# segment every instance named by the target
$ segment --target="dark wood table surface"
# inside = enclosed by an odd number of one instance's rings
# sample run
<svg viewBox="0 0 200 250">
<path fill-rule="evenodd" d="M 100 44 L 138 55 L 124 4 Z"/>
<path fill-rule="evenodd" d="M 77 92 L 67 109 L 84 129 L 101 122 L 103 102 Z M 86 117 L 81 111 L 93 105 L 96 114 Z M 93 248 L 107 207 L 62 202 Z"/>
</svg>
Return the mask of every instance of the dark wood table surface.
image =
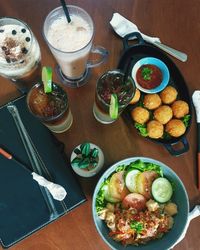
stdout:
<svg viewBox="0 0 200 250">
<path fill-rule="evenodd" d="M 161 161 L 171 167 L 181 178 L 187 190 L 191 208 L 200 201 L 200 194 L 196 185 L 196 127 L 195 116 L 193 116 L 192 125 L 187 137 L 190 147 L 188 152 L 178 157 L 171 156 L 163 146 L 147 141 L 138 135 L 134 128 L 126 124 L 123 118 L 119 118 L 116 122 L 110 125 L 102 125 L 95 120 L 92 113 L 95 85 L 98 78 L 105 70 L 116 68 L 122 51 L 122 40 L 115 35 L 109 23 L 114 12 L 118 12 L 136 23 L 142 32 L 147 34 L 160 37 L 163 43 L 188 54 L 188 60 L 184 63 L 172 58 L 182 73 L 188 86 L 191 96 L 195 89 L 200 88 L 200 79 L 199 75 L 200 67 L 200 0 L 194 0 L 103 0 L 99 1 L 89 0 L 71 0 L 67 3 L 77 5 L 86 10 L 94 20 L 96 31 L 94 43 L 102 46 L 108 49 L 110 54 L 107 62 L 99 67 L 92 70 L 92 74 L 87 84 L 79 89 L 66 88 L 69 97 L 71 109 L 74 117 L 73 125 L 68 131 L 62 134 L 56 135 L 58 139 L 65 143 L 65 151 L 69 157 L 74 147 L 84 141 L 90 141 L 98 145 L 103 149 L 105 156 L 105 170 L 114 163 L 125 158 L 133 156 L 141 156 L 150 157 Z M 110 249 L 97 233 L 92 219 L 91 202 L 94 188 L 99 176 L 90 179 L 84 178 L 79 179 L 88 201 L 71 212 L 11 248 L 15 250 L 98 250 Z M 42 56 L 42 65 L 48 65 L 55 68 L 56 63 L 47 46 L 42 36 L 42 28 L 45 17 L 50 11 L 59 5 L 59 0 L 12 0 L 6 1 L 0 0 L 0 16 L 10 16 L 22 19 L 29 24 L 40 44 Z M 199 242 L 200 236 L 200 217 L 192 221 L 184 240 L 173 249 L 180 250 L 200 250 Z M 14 85 L 8 80 L 0 77 L 0 105 L 20 95 Z M 54 81 L 58 81 L 56 74 L 54 74 Z"/>
</svg>

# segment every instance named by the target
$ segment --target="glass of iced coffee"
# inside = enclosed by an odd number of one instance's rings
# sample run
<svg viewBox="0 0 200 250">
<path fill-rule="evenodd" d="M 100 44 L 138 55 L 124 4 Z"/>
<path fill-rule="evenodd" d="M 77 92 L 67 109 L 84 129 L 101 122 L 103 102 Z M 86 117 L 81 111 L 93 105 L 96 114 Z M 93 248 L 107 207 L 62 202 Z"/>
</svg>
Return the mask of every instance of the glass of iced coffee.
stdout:
<svg viewBox="0 0 200 250">
<path fill-rule="evenodd" d="M 73 121 L 73 117 L 69 105 L 68 98 L 67 94 L 62 87 L 55 83 L 52 83 L 52 91 L 49 93 L 45 93 L 44 88 L 44 84 L 40 83 L 35 84 L 27 94 L 27 102 L 28 108 L 31 114 L 37 118 L 47 127 L 53 132 L 57 133 L 61 133 L 69 129 Z"/>
<path fill-rule="evenodd" d="M 77 87 L 81 86 L 86 83 L 86 80 L 89 74 L 90 68 L 95 67 L 101 64 L 106 59 L 108 54 L 107 50 L 102 47 L 98 46 L 93 46 L 94 30 L 94 24 L 91 18 L 88 13 L 84 10 L 76 6 L 68 5 L 68 11 L 72 22 L 68 23 L 62 7 L 59 7 L 51 11 L 46 18 L 44 23 L 43 30 L 44 37 L 52 53 L 56 59 L 58 64 L 57 71 L 61 81 L 68 86 L 73 87 Z M 90 53 L 98 54 L 98 58 L 95 60 L 88 60 Z"/>
<path fill-rule="evenodd" d="M 97 121 L 104 124 L 109 124 L 117 120 L 120 115 L 130 102 L 133 97 L 135 93 L 135 84 L 131 76 L 129 76 L 126 78 L 124 73 L 120 70 L 116 69 L 117 70 L 111 70 L 105 73 L 98 79 L 96 87 L 95 95 L 95 99 L 93 107 L 93 114 Z M 111 102 L 112 96 L 113 98 L 115 103 Z"/>
<path fill-rule="evenodd" d="M 24 93 L 28 91 L 40 77 L 41 71 L 41 67 L 40 63 L 41 57 L 40 49 L 37 41 L 35 37 L 30 29 L 27 24 L 22 21 L 18 19 L 7 17 L 2 17 L 0 20 L 0 74 L 4 77 L 9 78 L 16 86 L 20 91 Z"/>
</svg>

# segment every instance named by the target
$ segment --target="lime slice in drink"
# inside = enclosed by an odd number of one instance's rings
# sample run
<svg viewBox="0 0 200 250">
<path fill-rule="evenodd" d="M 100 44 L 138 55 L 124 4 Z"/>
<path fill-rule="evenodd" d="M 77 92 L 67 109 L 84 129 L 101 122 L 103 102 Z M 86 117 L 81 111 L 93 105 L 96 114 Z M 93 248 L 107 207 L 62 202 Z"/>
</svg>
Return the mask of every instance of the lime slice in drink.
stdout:
<svg viewBox="0 0 200 250">
<path fill-rule="evenodd" d="M 116 94 L 111 94 L 111 97 L 109 111 L 110 117 L 113 119 L 117 119 L 118 115 L 118 98 Z"/>
<path fill-rule="evenodd" d="M 44 85 L 44 92 L 46 93 L 50 93 L 52 90 L 52 68 L 50 67 L 46 67 L 46 66 L 42 68 L 42 81 Z"/>
</svg>

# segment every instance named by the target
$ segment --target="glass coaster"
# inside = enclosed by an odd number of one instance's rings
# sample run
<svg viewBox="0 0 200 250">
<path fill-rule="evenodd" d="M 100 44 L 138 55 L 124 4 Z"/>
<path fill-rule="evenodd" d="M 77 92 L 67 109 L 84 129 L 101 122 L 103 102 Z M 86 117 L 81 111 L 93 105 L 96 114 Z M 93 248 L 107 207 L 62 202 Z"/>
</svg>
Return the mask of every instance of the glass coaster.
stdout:
<svg viewBox="0 0 200 250">
<path fill-rule="evenodd" d="M 63 74 L 61 69 L 59 65 L 57 65 L 56 68 L 56 72 L 61 82 L 65 85 L 72 88 L 77 88 L 82 86 L 87 83 L 88 79 L 90 75 L 90 71 L 91 71 L 90 69 L 86 68 L 86 70 L 82 77 L 77 79 L 72 79 L 68 78 Z"/>
</svg>

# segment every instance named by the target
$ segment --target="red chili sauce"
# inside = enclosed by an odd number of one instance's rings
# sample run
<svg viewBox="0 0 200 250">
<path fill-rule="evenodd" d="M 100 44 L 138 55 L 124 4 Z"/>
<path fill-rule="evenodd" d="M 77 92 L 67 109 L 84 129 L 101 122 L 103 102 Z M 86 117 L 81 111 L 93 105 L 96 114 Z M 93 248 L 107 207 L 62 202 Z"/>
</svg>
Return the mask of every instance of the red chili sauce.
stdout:
<svg viewBox="0 0 200 250">
<path fill-rule="evenodd" d="M 143 65 L 137 70 L 136 75 L 136 79 L 139 85 L 144 88 L 147 89 L 152 89 L 160 85 L 162 81 L 162 73 L 160 69 L 156 66 L 151 64 L 145 64 L 147 65 Z"/>
</svg>

